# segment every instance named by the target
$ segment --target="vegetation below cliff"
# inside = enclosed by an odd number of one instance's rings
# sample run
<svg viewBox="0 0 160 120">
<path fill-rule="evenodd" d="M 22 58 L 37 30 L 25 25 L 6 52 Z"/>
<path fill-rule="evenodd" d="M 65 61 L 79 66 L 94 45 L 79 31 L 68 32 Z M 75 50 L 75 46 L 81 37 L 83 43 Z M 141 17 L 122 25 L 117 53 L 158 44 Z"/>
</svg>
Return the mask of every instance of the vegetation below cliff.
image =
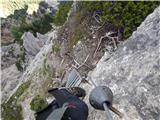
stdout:
<svg viewBox="0 0 160 120">
<path fill-rule="evenodd" d="M 52 50 L 48 54 L 44 60 L 42 67 L 42 73 L 38 68 L 40 75 L 31 75 L 35 77 L 32 82 L 35 82 L 35 89 L 39 89 L 41 86 L 41 90 L 36 90 L 46 93 L 51 83 L 56 82 L 53 80 L 57 79 L 61 82 L 59 86 L 63 84 L 67 70 L 74 66 L 75 68 L 85 62 L 84 67 L 80 66 L 79 70 L 83 75 L 86 74 L 96 66 L 96 64 L 106 51 L 110 51 L 107 47 L 113 48 L 112 52 L 116 50 L 119 43 L 125 39 L 131 36 L 132 32 L 135 31 L 148 14 L 150 14 L 160 3 L 160 2 L 153 2 L 135 1 L 137 2 L 129 1 L 124 2 L 110 1 L 102 1 L 82 2 L 78 1 L 75 5 L 73 2 L 60 2 L 59 8 L 54 15 L 49 12 L 34 13 L 28 21 L 26 10 L 27 12 L 27 7 L 23 9 L 15 11 L 15 15 L 9 17 L 14 17 L 18 15 L 18 24 L 16 24 L 12 27 L 11 31 L 16 42 L 21 45 L 21 53 L 18 58 L 16 64 L 20 71 L 24 71 L 22 65 L 25 61 L 25 50 L 23 45 L 23 41 L 21 38 L 24 32 L 31 31 L 35 36 L 37 32 L 44 34 L 51 31 L 53 26 L 51 25 L 55 25 L 59 27 L 57 37 L 56 39 L 51 39 Z M 30 81 L 21 85 L 17 91 L 7 102 L 2 104 L 2 117 L 6 120 L 22 120 L 23 118 L 22 108 L 21 104 L 22 100 L 21 95 L 26 92 L 30 85 Z M 31 96 L 33 99 L 28 105 L 30 109 L 36 112 L 45 107 L 47 104 L 45 100 L 46 95 L 36 96 L 40 94 L 36 93 L 35 96 Z M 111 37 L 117 38 L 113 40 L 106 37 L 107 34 L 112 32 Z M 48 65 L 48 58 L 51 61 Z M 44 51 L 47 49 L 42 47 Z M 36 66 L 34 63 L 32 67 Z M 38 65 L 41 64 L 39 61 Z M 42 6 L 45 4 L 41 4 Z"/>
<path fill-rule="evenodd" d="M 14 95 L 6 102 L 2 104 L 2 118 L 4 118 L 4 120 L 21 120 L 23 119 L 22 114 L 22 108 L 20 104 L 21 104 L 20 102 L 20 98 L 24 92 L 26 92 L 29 87 L 31 83 L 31 81 L 27 81 L 27 82 L 22 84 L 18 89 Z"/>
<path fill-rule="evenodd" d="M 21 40 L 21 36 L 22 36 L 24 32 L 30 31 L 31 32 L 36 36 L 36 32 L 43 34 L 44 34 L 51 30 L 52 28 L 52 27 L 51 23 L 60 26 L 58 25 L 63 25 L 67 18 L 68 13 L 71 8 L 72 2 L 62 2 L 64 1 L 60 2 L 60 3 L 58 11 L 57 10 L 54 16 L 52 12 L 53 11 L 49 11 L 45 10 L 44 9 L 48 9 L 47 6 L 48 6 L 47 3 L 43 2 L 40 2 L 38 12 L 34 12 L 33 15 L 28 18 L 29 15 L 28 15 L 27 11 L 28 7 L 27 5 L 23 8 L 15 11 L 13 15 L 8 16 L 8 18 L 17 19 L 15 20 L 19 23 L 14 25 L 13 25 L 11 29 L 11 32 L 15 40 L 16 41 L 21 44 L 24 42 Z M 43 9 L 42 10 L 41 8 L 43 7 Z"/>
<path fill-rule="evenodd" d="M 132 33 L 132 32 L 136 30 L 137 28 L 149 13 L 153 12 L 154 9 L 160 5 L 160 2 L 156 1 L 149 2 L 145 1 L 123 1 L 125 2 L 119 1 L 97 2 L 93 1 L 95 2 L 82 2 L 82 6 L 81 6 L 84 11 L 87 11 L 88 14 L 92 13 L 92 15 L 95 11 L 95 14 L 99 17 L 99 21 L 102 25 L 106 23 L 107 22 L 112 23 L 119 31 L 123 33 L 124 38 L 128 38 Z"/>
</svg>

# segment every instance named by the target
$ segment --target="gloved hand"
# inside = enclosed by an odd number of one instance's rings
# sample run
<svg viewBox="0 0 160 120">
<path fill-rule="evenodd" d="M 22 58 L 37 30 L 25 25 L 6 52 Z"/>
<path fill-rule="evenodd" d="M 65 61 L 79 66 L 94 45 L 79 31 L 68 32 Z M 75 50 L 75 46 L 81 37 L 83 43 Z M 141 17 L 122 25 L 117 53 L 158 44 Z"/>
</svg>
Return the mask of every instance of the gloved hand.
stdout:
<svg viewBox="0 0 160 120">
<path fill-rule="evenodd" d="M 51 94 L 55 97 L 55 101 L 52 102 L 48 107 L 41 111 L 37 113 L 37 115 L 36 120 L 51 120 L 53 117 L 53 120 L 87 120 L 88 114 L 88 106 L 78 97 L 84 97 L 86 95 L 85 90 L 79 87 L 74 87 L 72 88 L 60 88 L 62 89 L 55 88 L 48 91 Z"/>
<path fill-rule="evenodd" d="M 86 95 L 85 90 L 81 89 L 83 88 L 77 87 L 72 87 L 74 88 L 69 88 L 55 89 L 49 90 L 49 94 L 50 92 L 55 98 L 59 106 L 61 107 L 66 103 L 68 103 L 68 107 L 65 112 L 63 116 L 62 120 L 87 120 L 88 114 L 88 106 L 83 101 L 78 98 L 80 97 L 84 97 Z"/>
</svg>

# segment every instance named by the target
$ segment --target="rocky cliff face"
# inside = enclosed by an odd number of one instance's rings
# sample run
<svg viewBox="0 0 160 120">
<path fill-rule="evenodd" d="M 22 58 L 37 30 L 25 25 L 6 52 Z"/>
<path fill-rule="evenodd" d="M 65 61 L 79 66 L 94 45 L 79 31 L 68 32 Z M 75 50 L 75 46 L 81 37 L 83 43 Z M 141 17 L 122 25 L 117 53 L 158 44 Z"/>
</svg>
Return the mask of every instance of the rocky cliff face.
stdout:
<svg viewBox="0 0 160 120">
<path fill-rule="evenodd" d="M 20 72 L 17 68 L 15 64 L 17 60 L 19 55 L 21 54 L 21 50 L 20 45 L 16 43 L 5 46 L 2 47 L 2 59 L 1 66 L 3 70 L 2 71 L 2 102 L 3 102 L 9 98 L 11 96 L 12 96 L 19 84 L 20 86 L 24 79 L 27 79 L 37 70 L 35 69 L 40 70 L 38 69 L 42 64 L 44 57 L 45 59 L 45 54 L 48 53 L 49 49 L 51 52 L 52 47 L 52 43 L 48 45 L 47 43 L 47 39 L 49 43 L 48 36 L 46 35 L 42 35 L 38 33 L 37 32 L 37 37 L 34 37 L 32 33 L 28 32 L 26 34 L 25 32 L 22 38 L 23 38 L 23 44 L 26 53 L 25 60 L 27 67 L 26 72 L 25 70 Z M 42 51 L 39 50 L 42 49 Z M 37 58 L 36 56 L 37 54 Z M 54 35 L 54 32 L 53 33 Z"/>
<path fill-rule="evenodd" d="M 20 49 L 20 45 L 19 45 L 15 43 L 13 44 L 11 44 L 7 46 L 2 46 L 1 51 L 1 55 L 2 59 L 1 60 L 1 65 L 2 69 L 6 68 L 13 64 L 17 61 L 17 59 L 20 54 L 21 50 Z"/>
<path fill-rule="evenodd" d="M 4 44 L 12 43 L 14 40 L 10 30 L 12 25 L 13 25 L 17 22 L 15 20 L 10 18 L 6 19 L 5 18 L 1 18 L 1 43 Z"/>
<path fill-rule="evenodd" d="M 158 7 L 153 13 L 149 15 L 141 25 L 137 29 L 127 41 L 120 45 L 116 52 L 114 54 L 110 55 L 107 53 L 104 55 L 97 65 L 97 66 L 93 71 L 89 73 L 88 77 L 89 81 L 91 79 L 96 82 L 97 85 L 105 85 L 111 88 L 114 94 L 114 98 L 113 105 L 114 106 L 121 111 L 124 115 L 123 120 L 159 120 L 160 108 L 160 94 L 159 96 L 160 90 L 160 7 Z M 105 120 L 104 112 L 94 110 L 90 105 L 90 111 L 89 120 Z M 92 87 L 86 85 L 82 85 L 87 91 L 91 91 Z M 118 120 L 119 118 L 113 114 L 114 118 Z M 87 95 L 86 100 L 89 104 Z"/>
<path fill-rule="evenodd" d="M 42 35 L 38 33 L 37 34 L 37 39 L 36 36 L 35 38 L 33 34 L 29 32 L 25 32 L 22 37 L 23 41 L 23 45 L 25 49 L 27 54 L 34 56 L 38 53 L 45 43 L 46 39 L 47 41 L 47 36 Z"/>
<path fill-rule="evenodd" d="M 21 74 L 20 70 L 19 72 L 16 66 L 15 65 L 14 63 L 13 65 L 12 65 L 9 67 L 3 70 L 2 71 L 2 76 L 1 85 L 2 89 L 1 87 L 2 93 L 2 102 L 4 102 L 8 97 L 9 96 L 11 95 L 11 91 L 14 90 L 20 80 Z"/>
<path fill-rule="evenodd" d="M 160 112 L 160 95 L 159 97 L 160 89 L 160 39 L 160 6 L 152 13 L 146 19 L 127 41 L 119 45 L 115 53 L 110 52 L 106 52 L 100 61 L 99 60 L 103 54 L 103 52 L 99 50 L 93 59 L 93 57 L 99 40 L 103 34 L 114 30 L 105 29 L 100 33 L 97 32 L 86 30 L 90 36 L 83 39 L 74 44 L 71 44 L 78 35 L 71 40 L 74 30 L 76 29 L 72 29 L 74 22 L 73 18 L 69 19 L 61 29 L 60 34 L 58 34 L 58 29 L 56 28 L 45 35 L 37 34 L 37 38 L 28 32 L 23 35 L 23 45 L 26 53 L 27 65 L 23 72 L 19 72 L 14 64 L 19 53 L 20 55 L 20 47 L 14 46 L 15 50 L 10 53 L 10 46 L 4 47 L 2 51 L 2 64 L 4 68 L 2 72 L 2 102 L 10 100 L 22 85 L 29 81 L 32 83 L 24 90 L 22 89 L 22 93 L 19 97 L 14 99 L 16 101 L 22 106 L 23 116 L 24 120 L 34 120 L 34 112 L 30 108 L 30 104 L 33 98 L 37 95 L 46 98 L 51 98 L 47 93 L 47 89 L 54 87 L 61 87 L 64 82 L 66 82 L 68 74 L 71 68 L 83 64 L 84 61 L 88 61 L 78 70 L 82 75 L 93 69 L 97 65 L 95 69 L 88 74 L 88 80 L 92 79 L 98 85 L 105 85 L 111 88 L 114 94 L 113 106 L 120 110 L 124 115 L 123 120 L 158 120 L 158 116 Z M 82 84 L 81 87 L 88 91 L 85 100 L 89 107 L 89 116 L 88 120 L 106 120 L 105 115 L 103 111 L 98 111 L 92 108 L 88 101 L 90 92 L 94 88 L 86 84 Z M 103 40 L 101 48 L 113 47 L 106 44 L 107 40 Z M 120 120 L 117 116 L 113 114 L 114 120 Z M 73 28 L 84 28 L 84 26 L 76 26 Z M 72 51 L 69 51 L 69 45 L 73 48 Z M 12 107 L 13 102 L 8 105 Z M 16 111 L 16 108 L 12 111 Z"/>
</svg>

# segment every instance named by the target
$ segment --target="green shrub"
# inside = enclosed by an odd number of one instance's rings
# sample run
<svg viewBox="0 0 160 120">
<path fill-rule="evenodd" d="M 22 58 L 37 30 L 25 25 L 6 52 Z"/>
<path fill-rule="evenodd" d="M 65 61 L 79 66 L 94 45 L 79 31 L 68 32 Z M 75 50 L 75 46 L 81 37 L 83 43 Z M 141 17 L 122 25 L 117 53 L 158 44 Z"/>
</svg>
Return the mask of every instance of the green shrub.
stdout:
<svg viewBox="0 0 160 120">
<path fill-rule="evenodd" d="M 67 18 L 67 15 L 71 7 L 72 3 L 72 2 L 68 1 L 70 2 L 64 1 L 66 2 L 61 2 L 59 8 L 54 17 L 49 13 L 46 13 L 41 16 L 34 16 L 34 17 L 30 24 L 26 22 L 26 18 L 27 14 L 26 11 L 28 7 L 23 8 L 25 9 L 15 10 L 14 14 L 9 17 L 11 17 L 16 18 L 14 17 L 18 16 L 19 21 L 18 25 L 15 26 L 15 25 L 11 28 L 11 32 L 13 36 L 18 43 L 22 45 L 23 43 L 22 39 L 21 38 L 24 32 L 30 31 L 31 32 L 36 36 L 36 32 L 38 32 L 42 34 L 44 34 L 51 30 L 52 28 L 52 27 L 51 23 L 55 22 L 55 25 L 63 25 Z M 42 7 L 44 3 L 42 2 L 41 2 L 40 5 L 42 4 Z M 46 7 L 48 6 L 43 6 Z"/>
<path fill-rule="evenodd" d="M 38 112 L 44 108 L 47 107 L 48 103 L 47 102 L 44 98 L 41 98 L 38 94 L 37 96 L 33 98 L 30 104 L 31 108 L 31 110 L 36 111 L 34 112 Z"/>
<path fill-rule="evenodd" d="M 48 32 L 48 31 L 52 29 L 52 25 L 51 24 L 53 21 L 53 17 L 49 14 L 44 14 L 42 17 L 34 18 L 32 22 L 31 23 L 27 23 L 25 19 L 23 19 L 21 20 L 19 25 L 15 26 L 12 27 L 11 32 L 13 36 L 18 43 L 22 45 L 23 44 L 23 40 L 21 38 L 24 32 L 30 31 L 31 32 L 35 35 L 36 35 L 36 32 L 40 32 L 38 33 L 44 34 Z"/>
<path fill-rule="evenodd" d="M 25 18 L 27 14 L 28 5 L 25 5 L 24 8 L 13 11 L 15 12 L 7 17 L 10 18 L 14 19 L 18 21 Z M 12 7 L 17 7 L 17 4 L 15 1 L 14 4 Z M 16 6 L 14 6 L 15 4 Z"/>
<path fill-rule="evenodd" d="M 123 35 L 124 33 L 124 38 L 128 38 L 134 30 L 138 27 L 148 14 L 152 12 L 156 7 L 160 5 L 160 2 L 156 1 L 124 1 L 107 1 L 99 2 L 93 1 L 95 2 L 82 2 L 82 8 L 89 12 L 90 13 L 96 12 L 100 12 L 100 20 L 102 24 L 106 22 L 112 23 L 113 25 L 119 29 L 119 28 L 123 28 L 124 30 Z"/>
<path fill-rule="evenodd" d="M 28 6 L 26 6 L 22 9 L 13 11 L 15 12 L 13 13 L 15 14 L 8 16 L 16 20 L 17 22 L 17 24 L 12 26 L 11 31 L 12 34 L 15 40 L 16 41 L 20 44 L 22 45 L 23 44 L 23 40 L 21 38 L 24 32 L 28 32 L 29 31 L 33 33 L 35 36 L 36 34 L 36 32 L 38 32 L 42 34 L 44 34 L 48 32 L 48 31 L 52 29 L 52 25 L 51 24 L 53 21 L 53 16 L 48 13 L 46 14 L 41 15 L 43 16 L 34 16 L 33 14 L 33 21 L 32 19 L 31 23 L 27 23 L 26 20 L 26 16 L 28 15 L 27 12 Z M 40 6 L 42 6 L 41 4 L 44 2 L 41 2 L 40 5 Z"/>
<path fill-rule="evenodd" d="M 16 62 L 16 66 L 19 71 L 23 71 L 22 63 L 21 60 L 18 59 Z"/>
<path fill-rule="evenodd" d="M 2 116 L 4 119 L 5 120 L 23 120 L 22 113 L 22 109 L 21 105 L 15 103 L 16 104 L 12 104 L 15 102 L 14 101 L 10 99 L 10 101 L 6 103 L 2 104 Z"/>
<path fill-rule="evenodd" d="M 22 21 L 19 21 L 19 25 L 15 26 L 16 25 L 12 26 L 11 31 L 12 34 L 16 42 L 20 44 L 21 46 L 23 44 L 23 40 L 21 38 L 24 32 L 30 31 L 31 27 L 32 28 L 31 24 L 28 24 L 25 19 L 26 18 L 20 20 Z"/>
<path fill-rule="evenodd" d="M 21 9 L 17 10 L 14 11 L 14 14 L 9 15 L 8 18 L 11 18 L 16 20 L 15 25 L 14 24 L 11 28 L 11 32 L 15 40 L 16 41 L 20 44 L 22 45 L 23 44 L 23 40 L 22 42 L 21 37 L 26 30 L 27 32 L 30 28 L 26 22 L 25 20 L 26 18 L 28 6 L 26 4 L 25 7 Z M 16 1 L 15 4 L 16 6 Z"/>
<path fill-rule="evenodd" d="M 47 62 L 47 58 L 45 58 L 43 63 L 42 70 L 43 75 L 45 75 L 46 76 L 48 80 L 52 80 L 53 77 L 54 79 L 55 75 L 55 69 L 50 66 Z"/>
<path fill-rule="evenodd" d="M 25 50 L 22 46 L 21 51 L 21 52 L 19 56 L 18 55 L 18 60 L 16 62 L 16 66 L 19 71 L 23 71 L 23 67 L 22 67 L 25 61 Z"/>
<path fill-rule="evenodd" d="M 31 81 L 28 81 L 20 85 L 15 94 L 15 96 L 19 98 L 29 87 L 31 83 Z"/>
<path fill-rule="evenodd" d="M 21 36 L 23 35 L 23 31 L 20 31 L 20 27 L 13 26 L 11 29 L 11 32 L 15 40 L 16 41 L 21 44 L 22 44 Z"/>
<path fill-rule="evenodd" d="M 19 97 L 29 88 L 31 81 L 27 81 L 29 82 L 24 83 L 18 88 L 16 92 L 7 102 L 2 104 L 2 116 L 4 120 L 23 120 L 22 113 L 22 109 L 21 105 L 17 102 Z"/>
<path fill-rule="evenodd" d="M 71 1 L 61 1 L 59 7 L 59 8 L 54 17 L 54 21 L 53 19 L 55 25 L 60 26 L 64 24 L 67 19 L 69 10 L 70 10 L 73 2 Z"/>
<path fill-rule="evenodd" d="M 32 33 L 34 33 L 35 36 L 37 31 L 38 32 L 42 34 L 44 34 L 51 30 L 52 29 L 52 25 L 51 24 L 53 21 L 53 17 L 49 14 L 44 14 L 43 16 L 38 18 L 34 18 L 33 22 L 32 20 L 30 31 L 32 31 Z"/>
</svg>

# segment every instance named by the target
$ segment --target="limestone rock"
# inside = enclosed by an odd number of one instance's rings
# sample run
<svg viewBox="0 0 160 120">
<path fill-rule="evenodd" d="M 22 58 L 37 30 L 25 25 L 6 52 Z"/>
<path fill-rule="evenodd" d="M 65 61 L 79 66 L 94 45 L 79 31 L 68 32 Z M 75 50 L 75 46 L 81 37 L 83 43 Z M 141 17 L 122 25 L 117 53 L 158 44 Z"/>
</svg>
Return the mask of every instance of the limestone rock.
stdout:
<svg viewBox="0 0 160 120">
<path fill-rule="evenodd" d="M 22 74 L 19 70 L 18 72 L 17 66 L 16 68 L 15 64 L 11 65 L 10 67 L 6 68 L 3 70 L 2 71 L 1 87 L 2 93 L 2 104 L 8 97 L 9 96 L 10 96 L 12 92 L 12 90 L 16 87 L 20 80 L 20 78 Z"/>
<path fill-rule="evenodd" d="M 114 94 L 114 98 L 113 105 L 121 111 L 124 115 L 123 120 L 158 120 L 160 112 L 160 54 L 160 7 L 158 7 L 153 13 L 149 15 L 143 23 L 137 29 L 127 41 L 120 45 L 117 50 L 110 59 L 106 59 L 108 58 L 107 54 L 103 56 L 103 57 L 100 61 L 95 69 L 88 75 L 88 79 L 91 79 L 96 82 L 97 85 L 105 85 L 111 88 Z M 105 116 L 104 112 L 95 110 L 89 105 L 90 108 L 89 120 L 105 120 Z M 92 88 L 87 85 L 82 86 L 88 91 L 91 91 Z M 117 120 L 120 119 L 115 115 L 112 116 Z M 88 95 L 86 98 L 86 102 L 89 104 L 88 99 Z"/>
<path fill-rule="evenodd" d="M 37 39 L 36 36 L 35 38 L 33 34 L 29 32 L 25 32 L 22 37 L 23 41 L 23 45 L 25 49 L 28 54 L 34 56 L 38 53 L 45 43 L 45 42 L 47 39 L 48 38 L 44 35 L 40 35 L 42 34 L 37 33 Z"/>
<path fill-rule="evenodd" d="M 8 44 L 14 42 L 14 39 L 11 33 L 11 30 L 10 30 L 12 26 L 16 24 L 16 20 L 15 20 L 11 18 L 1 18 L 1 43 L 4 44 Z"/>
<path fill-rule="evenodd" d="M 2 57 L 1 61 L 1 65 L 2 69 L 6 68 L 13 64 L 17 61 L 17 58 L 20 53 L 20 46 L 18 44 L 14 43 L 15 44 L 11 44 L 7 46 L 2 46 L 1 51 L 1 57 Z"/>
<path fill-rule="evenodd" d="M 4 94 L 6 94 L 5 100 L 9 100 L 9 99 L 17 90 L 21 84 L 26 82 L 30 80 L 32 81 L 29 89 L 23 94 L 24 98 L 24 99 L 21 103 L 23 110 L 23 118 L 26 120 L 34 120 L 34 114 L 32 110 L 30 108 L 30 103 L 33 98 L 38 94 L 44 94 L 44 91 L 47 91 L 46 87 L 48 87 L 49 81 L 52 82 L 52 80 L 48 78 L 48 73 L 46 74 L 45 75 L 43 71 L 44 69 L 44 60 L 47 59 L 47 60 L 52 56 L 49 56 L 52 51 L 52 47 L 53 45 L 50 41 L 50 44 L 48 44 L 44 45 L 36 55 L 30 62 L 18 81 L 17 82 L 17 83 L 12 91 L 8 91 Z M 49 39 L 56 39 L 57 31 L 58 30 L 53 30 L 55 31 L 50 31 Z M 46 65 L 52 65 L 47 62 Z M 52 60 L 52 61 L 54 65 L 55 60 Z M 14 82 L 16 79 L 13 80 L 13 81 Z M 53 68 L 54 70 L 54 67 L 50 67 Z M 57 65 L 56 63 L 55 65 Z M 50 71 L 49 69 L 48 71 Z M 8 76 L 7 74 L 6 76 Z"/>
</svg>

